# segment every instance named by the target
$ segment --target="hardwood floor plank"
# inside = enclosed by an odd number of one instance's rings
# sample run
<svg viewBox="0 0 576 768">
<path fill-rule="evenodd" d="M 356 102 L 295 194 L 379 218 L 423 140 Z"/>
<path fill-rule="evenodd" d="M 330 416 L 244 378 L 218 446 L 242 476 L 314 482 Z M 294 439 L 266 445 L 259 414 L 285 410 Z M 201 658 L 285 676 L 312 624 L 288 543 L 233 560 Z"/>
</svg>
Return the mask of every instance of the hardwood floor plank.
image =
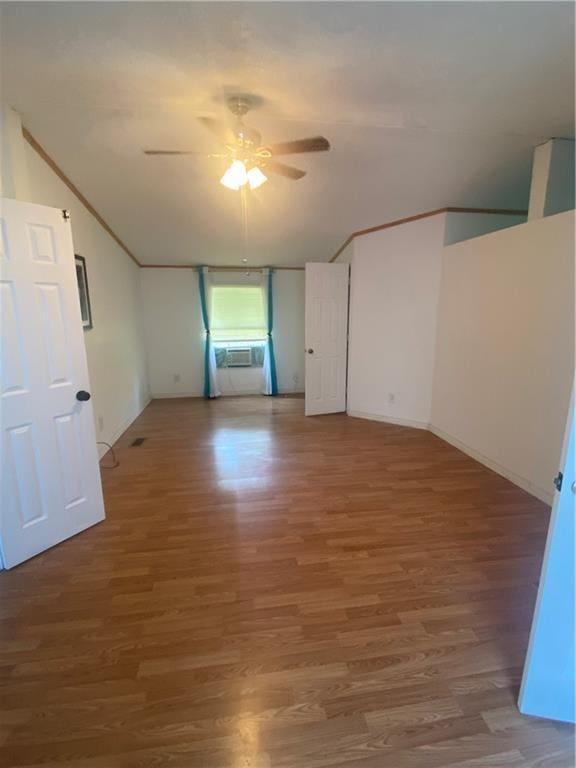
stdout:
<svg viewBox="0 0 576 768">
<path fill-rule="evenodd" d="M 457 719 L 463 713 L 457 702 L 452 697 L 444 697 L 401 706 L 396 706 L 384 709 L 374 710 L 365 713 L 365 719 L 372 730 L 380 731 L 386 729 L 393 729 L 400 726 L 414 727 L 446 719 Z"/>
</svg>

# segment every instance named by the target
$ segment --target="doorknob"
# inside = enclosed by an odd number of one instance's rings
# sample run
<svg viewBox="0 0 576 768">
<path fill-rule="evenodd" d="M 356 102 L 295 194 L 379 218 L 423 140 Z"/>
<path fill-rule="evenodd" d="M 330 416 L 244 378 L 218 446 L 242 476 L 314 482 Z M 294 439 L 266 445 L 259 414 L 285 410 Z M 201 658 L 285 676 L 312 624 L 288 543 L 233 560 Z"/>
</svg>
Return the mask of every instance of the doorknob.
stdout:
<svg viewBox="0 0 576 768">
<path fill-rule="evenodd" d="M 309 348 L 305 351 L 309 354 L 313 354 L 314 350 L 311 348 Z"/>
<path fill-rule="evenodd" d="M 560 470 L 553 480 L 553 483 L 557 491 L 560 492 L 562 488 L 563 476 L 563 474 Z"/>
<path fill-rule="evenodd" d="M 81 402 L 90 400 L 91 396 L 92 395 L 88 392 L 83 390 L 79 390 L 76 394 L 76 399 Z"/>
</svg>

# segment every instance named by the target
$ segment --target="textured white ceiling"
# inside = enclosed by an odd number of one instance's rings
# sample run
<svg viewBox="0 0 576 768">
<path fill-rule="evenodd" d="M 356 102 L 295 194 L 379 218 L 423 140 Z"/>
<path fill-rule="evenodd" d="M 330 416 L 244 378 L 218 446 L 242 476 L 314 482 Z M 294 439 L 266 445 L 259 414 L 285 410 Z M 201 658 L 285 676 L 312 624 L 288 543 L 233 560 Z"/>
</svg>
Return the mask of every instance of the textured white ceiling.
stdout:
<svg viewBox="0 0 576 768">
<path fill-rule="evenodd" d="M 308 260 L 327 260 L 351 231 L 442 206 L 526 207 L 533 144 L 551 136 L 574 135 L 574 6 L 570 3 L 537 2 L 379 3 L 340 2 L 302 3 L 225 3 L 49 2 L 2 4 L 2 95 L 21 115 L 26 126 L 143 263 L 239 263 L 245 252 L 251 264 L 299 265 Z M 309 174 L 299 182 L 274 177 L 249 199 L 247 241 L 244 245 L 239 196 L 217 183 L 223 169 L 220 160 L 201 158 L 151 158 L 140 154 L 143 147 L 218 149 L 195 117 L 224 114 L 223 97 L 236 92 L 254 94 L 260 103 L 247 120 L 270 142 L 324 133 L 334 146 L 330 153 L 287 158 Z"/>
</svg>

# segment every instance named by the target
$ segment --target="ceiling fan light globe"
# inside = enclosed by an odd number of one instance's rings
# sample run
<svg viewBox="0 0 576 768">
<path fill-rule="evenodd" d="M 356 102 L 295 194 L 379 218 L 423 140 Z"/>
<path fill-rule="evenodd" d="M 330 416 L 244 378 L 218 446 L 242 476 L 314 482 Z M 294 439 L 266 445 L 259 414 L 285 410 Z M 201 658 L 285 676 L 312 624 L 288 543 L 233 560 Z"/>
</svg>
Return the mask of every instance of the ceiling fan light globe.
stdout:
<svg viewBox="0 0 576 768">
<path fill-rule="evenodd" d="M 244 163 L 238 160 L 234 160 L 224 174 L 220 180 L 221 184 L 230 189 L 237 191 L 240 187 L 245 185 L 248 181 L 248 175 Z"/>
<path fill-rule="evenodd" d="M 253 166 L 247 173 L 247 177 L 249 185 L 251 190 L 255 190 L 266 182 L 268 178 L 257 166 Z"/>
</svg>

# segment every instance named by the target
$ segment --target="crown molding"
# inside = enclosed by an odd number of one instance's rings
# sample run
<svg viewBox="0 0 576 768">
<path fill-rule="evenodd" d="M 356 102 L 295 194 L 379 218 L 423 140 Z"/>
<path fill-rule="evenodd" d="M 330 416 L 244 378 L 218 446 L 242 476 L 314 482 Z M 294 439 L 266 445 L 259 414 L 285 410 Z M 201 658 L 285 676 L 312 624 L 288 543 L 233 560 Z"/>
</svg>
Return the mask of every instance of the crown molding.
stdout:
<svg viewBox="0 0 576 768">
<path fill-rule="evenodd" d="M 443 208 L 435 209 L 408 217 L 395 220 L 379 225 L 353 232 L 344 242 L 332 257 L 328 263 L 334 262 L 350 243 L 357 237 L 369 234 L 386 229 L 445 213 L 460 213 L 491 214 L 521 216 L 527 216 L 528 210 L 503 209 L 493 208 L 480 208 L 448 206 Z"/>
</svg>

